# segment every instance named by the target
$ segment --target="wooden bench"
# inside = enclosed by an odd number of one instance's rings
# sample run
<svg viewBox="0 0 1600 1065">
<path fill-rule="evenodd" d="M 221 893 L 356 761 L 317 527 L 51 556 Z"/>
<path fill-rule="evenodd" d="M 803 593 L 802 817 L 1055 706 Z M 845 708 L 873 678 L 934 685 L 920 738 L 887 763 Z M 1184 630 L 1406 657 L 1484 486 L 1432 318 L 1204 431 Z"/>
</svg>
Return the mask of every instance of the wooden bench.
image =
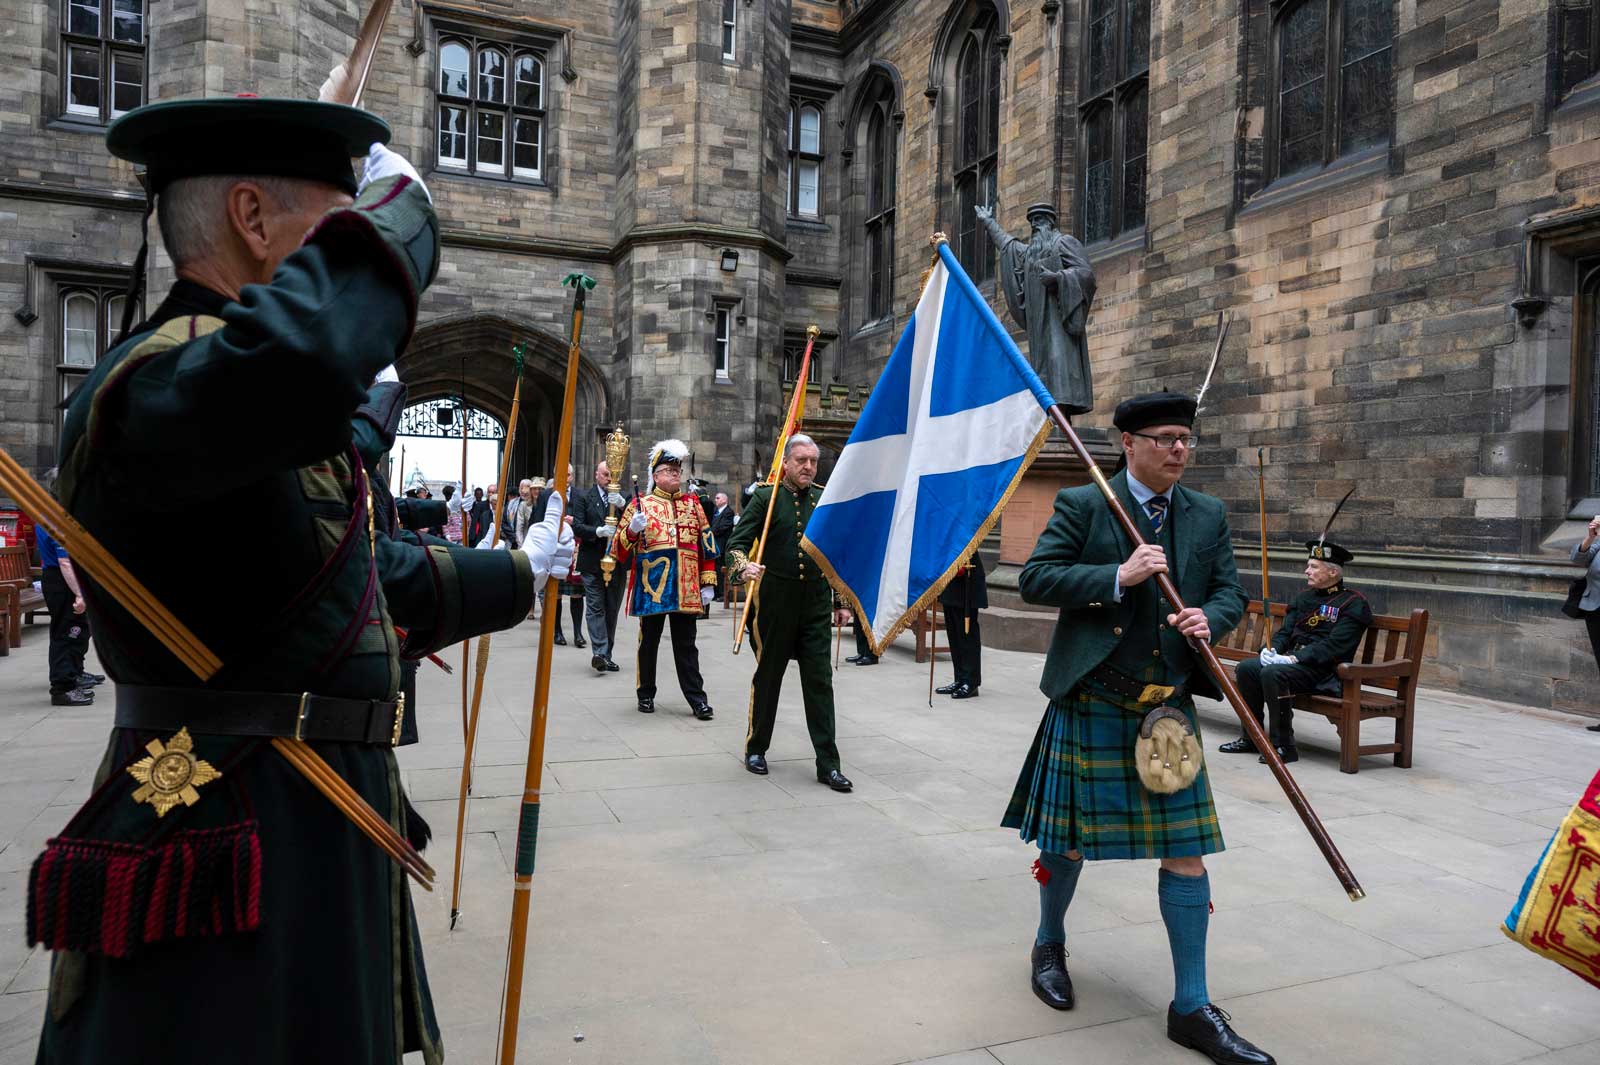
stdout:
<svg viewBox="0 0 1600 1065">
<path fill-rule="evenodd" d="M 1396 767 L 1412 767 L 1414 702 L 1429 619 L 1427 610 L 1416 609 L 1407 617 L 1375 615 L 1353 662 L 1336 667 L 1343 688 L 1339 695 L 1307 693 L 1296 696 L 1293 708 L 1319 714 L 1333 722 L 1340 737 L 1340 771 L 1355 774 L 1361 756 L 1393 754 Z M 1272 603 L 1269 621 L 1259 601 L 1251 601 L 1240 624 L 1213 648 L 1221 661 L 1234 664 L 1259 654 L 1286 613 L 1286 604 Z M 1395 742 L 1363 746 L 1359 741 L 1362 721 L 1382 716 L 1395 721 Z"/>
<path fill-rule="evenodd" d="M 32 615 L 45 609 L 44 597 L 33 586 L 34 578 L 26 545 L 19 544 L 0 548 L 0 627 L 0 655 L 8 655 L 11 647 L 20 647 L 22 619 L 26 613 L 31 624 Z"/>
</svg>

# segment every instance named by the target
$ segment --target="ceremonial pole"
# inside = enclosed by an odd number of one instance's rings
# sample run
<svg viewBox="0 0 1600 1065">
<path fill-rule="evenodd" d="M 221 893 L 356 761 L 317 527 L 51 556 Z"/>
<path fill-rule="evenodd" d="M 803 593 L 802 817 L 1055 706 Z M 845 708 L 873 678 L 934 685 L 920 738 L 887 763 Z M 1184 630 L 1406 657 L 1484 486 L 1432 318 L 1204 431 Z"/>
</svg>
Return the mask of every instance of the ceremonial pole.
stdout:
<svg viewBox="0 0 1600 1065">
<path fill-rule="evenodd" d="M 454 928 L 460 913 L 461 877 L 468 796 L 470 792 L 476 736 L 491 642 L 489 633 L 485 633 L 478 638 L 473 694 L 465 732 L 465 747 L 458 796 L 458 810 L 450 918 L 450 929 Z M 524 364 L 524 347 L 519 344 L 512 348 L 515 376 L 513 395 L 502 454 L 497 489 L 507 481 L 520 411 L 520 393 Z M 497 512 L 500 505 L 498 499 L 491 507 L 491 549 L 498 547 L 501 523 Z"/>
<path fill-rule="evenodd" d="M 514 871 L 514 890 L 509 937 L 504 1012 L 498 1060 L 503 1065 L 515 1063 L 529 909 L 536 850 L 555 625 L 560 608 L 559 583 L 552 578 L 545 588 L 528 755 L 518 832 Z M 565 505 L 579 362 L 580 342 L 587 291 L 595 286 L 594 279 L 577 272 L 568 274 L 563 283 L 574 288 L 571 333 L 555 459 L 555 492 Z"/>
<path fill-rule="evenodd" d="M 1263 605 L 1263 619 L 1270 633 L 1271 625 L 1268 561 L 1267 521 L 1265 505 L 1264 466 L 1264 447 L 1258 447 L 1258 485 L 1261 569 L 1261 597 Z"/>
<path fill-rule="evenodd" d="M 814 341 L 821 331 L 815 324 L 807 327 L 807 340 L 788 413 L 779 436 L 767 483 L 775 491 L 780 476 L 785 448 L 804 409 L 804 399 Z M 758 593 L 760 576 L 752 580 L 744 601 L 736 631 L 732 650 L 735 655 L 739 653 L 749 614 Z M 774 506 L 773 499 L 770 495 L 763 519 L 761 534 L 755 546 L 754 564 L 761 565 Z"/>
<path fill-rule="evenodd" d="M 463 546 L 471 548 L 470 521 L 470 512 L 467 507 L 468 429 L 465 372 L 466 356 L 462 355 L 461 398 L 461 482 L 458 489 L 461 518 L 461 541 Z M 468 732 L 469 698 L 469 687 L 468 672 L 470 661 L 471 637 L 462 642 L 461 711 L 464 743 Z"/>
</svg>

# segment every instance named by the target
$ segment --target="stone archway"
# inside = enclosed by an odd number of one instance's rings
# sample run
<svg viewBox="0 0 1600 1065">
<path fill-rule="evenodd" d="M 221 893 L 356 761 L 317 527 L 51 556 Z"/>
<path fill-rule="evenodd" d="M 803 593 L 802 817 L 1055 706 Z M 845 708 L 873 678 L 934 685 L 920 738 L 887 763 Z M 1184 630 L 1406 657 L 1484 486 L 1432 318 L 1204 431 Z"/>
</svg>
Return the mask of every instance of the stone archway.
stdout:
<svg viewBox="0 0 1600 1065">
<path fill-rule="evenodd" d="M 568 342 L 535 325 L 497 314 L 465 314 L 434 319 L 420 326 L 407 350 L 395 366 L 408 391 L 408 404 L 462 393 L 464 380 L 467 403 L 508 424 L 516 378 L 512 348 L 519 344 L 525 349 L 520 410 L 511 459 L 511 479 L 552 474 L 566 364 Z M 594 464 L 600 456 L 598 438 L 611 419 L 612 401 L 605 380 L 586 352 L 580 350 L 578 385 L 573 425 L 573 462 L 578 471 Z"/>
</svg>

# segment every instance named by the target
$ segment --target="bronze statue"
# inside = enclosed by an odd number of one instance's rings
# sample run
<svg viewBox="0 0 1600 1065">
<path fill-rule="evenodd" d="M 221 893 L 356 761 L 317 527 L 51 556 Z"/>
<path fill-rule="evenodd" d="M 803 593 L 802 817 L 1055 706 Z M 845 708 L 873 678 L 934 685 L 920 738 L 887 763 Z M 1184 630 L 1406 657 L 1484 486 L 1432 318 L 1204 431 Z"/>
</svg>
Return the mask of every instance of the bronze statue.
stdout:
<svg viewBox="0 0 1600 1065">
<path fill-rule="evenodd" d="M 1095 291 L 1095 275 L 1082 245 L 1074 237 L 1056 230 L 1056 209 L 1046 202 L 1029 206 L 1027 216 L 1033 232 L 1027 241 L 1010 236 L 995 220 L 990 209 L 978 204 L 974 212 L 988 230 L 1000 256 L 999 279 L 1012 319 L 1027 330 L 1029 360 L 1060 407 L 1070 416 L 1094 410 L 1091 370 L 1087 352 L 1085 324 Z"/>
</svg>

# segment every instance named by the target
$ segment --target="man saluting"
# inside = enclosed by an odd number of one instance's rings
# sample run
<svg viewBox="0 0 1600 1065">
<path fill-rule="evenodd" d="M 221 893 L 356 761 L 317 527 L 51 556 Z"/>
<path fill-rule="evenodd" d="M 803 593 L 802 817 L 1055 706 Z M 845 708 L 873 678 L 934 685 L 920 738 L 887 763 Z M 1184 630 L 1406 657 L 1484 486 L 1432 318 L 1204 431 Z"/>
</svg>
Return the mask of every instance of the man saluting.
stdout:
<svg viewBox="0 0 1600 1065">
<path fill-rule="evenodd" d="M 1194 445 L 1195 399 L 1166 391 L 1126 400 L 1114 412 L 1128 468 L 1111 478 L 1110 485 L 1146 542 L 1131 553 L 1101 490 L 1092 485 L 1064 490 L 1057 495 L 1054 513 L 1019 578 L 1024 600 L 1060 609 L 1040 688 L 1051 698 L 1002 823 L 1038 845 L 1041 918 L 1032 955 L 1032 989 L 1048 1006 L 1073 1009 L 1074 991 L 1065 966 L 1065 916 L 1085 859 L 1159 859 L 1158 897 L 1172 955 L 1176 987 L 1167 1015 L 1167 1037 L 1227 1065 L 1271 1065 L 1273 1059 L 1237 1035 L 1207 992 L 1205 950 L 1211 890 L 1202 856 L 1224 848 L 1206 772 L 1202 767 L 1190 785 L 1168 795 L 1147 791 L 1138 774 L 1133 751 L 1144 715 L 1162 705 L 1174 708 L 1198 732 L 1191 694 L 1219 697 L 1216 686 L 1188 642 L 1216 639 L 1238 624 L 1247 602 L 1237 578 L 1224 504 L 1178 484 Z M 1175 613 L 1150 578 L 1168 572 L 1189 608 Z"/>
<path fill-rule="evenodd" d="M 412 1051 L 432 1065 L 444 1057 L 403 871 L 272 749 L 271 737 L 304 739 L 379 815 L 420 845 L 427 829 L 405 802 L 393 749 L 403 725 L 399 662 L 523 619 L 544 578 L 564 575 L 571 546 L 559 547 L 560 507 L 554 504 L 521 551 L 481 552 L 379 531 L 362 457 L 352 444 L 352 419 L 374 379 L 409 343 L 420 296 L 439 268 L 438 226 L 427 191 L 408 162 L 381 146 L 390 134 L 382 120 L 354 108 L 307 101 L 224 98 L 152 104 L 123 116 L 107 132 L 111 154 L 144 166 L 178 279 L 162 304 L 99 362 L 65 413 L 59 495 L 69 511 L 225 663 L 204 685 L 92 581 L 84 583 L 101 659 L 118 684 L 115 725 L 90 798 L 33 867 L 28 936 L 55 951 L 39 1059 L 43 1063 L 125 1061 L 257 1065 L 315 1061 L 391 1065 Z M 199 512 L 245 514 L 260 533 L 246 549 L 228 538 L 200 538 L 174 567 L 167 533 Z M 170 489 L 153 495 L 132 488 L 155 477 Z M 349 160 L 367 156 L 359 185 Z"/>
</svg>

